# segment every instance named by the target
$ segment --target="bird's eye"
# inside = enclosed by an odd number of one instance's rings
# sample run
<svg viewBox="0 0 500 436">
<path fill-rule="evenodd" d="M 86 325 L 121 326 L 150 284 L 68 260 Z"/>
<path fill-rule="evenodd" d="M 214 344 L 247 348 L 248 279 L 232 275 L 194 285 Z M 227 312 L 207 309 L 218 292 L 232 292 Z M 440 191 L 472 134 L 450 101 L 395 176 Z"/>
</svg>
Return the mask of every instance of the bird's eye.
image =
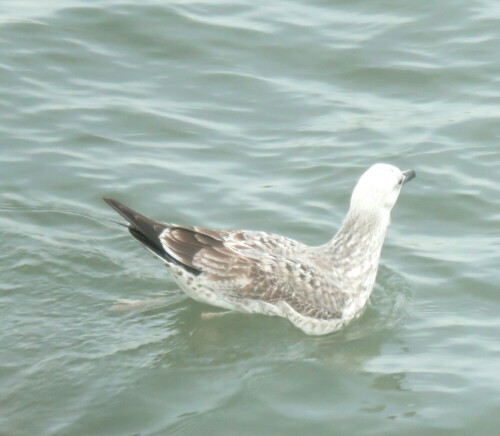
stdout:
<svg viewBox="0 0 500 436">
<path fill-rule="evenodd" d="M 398 185 L 402 185 L 403 181 L 404 181 L 404 177 L 403 177 L 398 181 Z"/>
</svg>

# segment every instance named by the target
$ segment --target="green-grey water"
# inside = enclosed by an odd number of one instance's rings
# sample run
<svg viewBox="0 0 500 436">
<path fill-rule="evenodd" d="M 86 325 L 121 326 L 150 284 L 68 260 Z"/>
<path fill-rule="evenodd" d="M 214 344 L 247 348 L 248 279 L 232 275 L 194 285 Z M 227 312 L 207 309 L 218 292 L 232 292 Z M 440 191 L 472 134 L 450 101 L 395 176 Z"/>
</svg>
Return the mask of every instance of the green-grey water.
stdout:
<svg viewBox="0 0 500 436">
<path fill-rule="evenodd" d="M 496 435 L 500 426 L 500 272 L 500 5 L 494 0 L 428 2 L 313 0 L 258 2 L 123 0 L 39 2 L 24 0 L 0 4 L 0 314 L 0 435 L 87 435 L 451 435 Z M 393 212 L 374 292 L 365 315 L 340 333 L 310 338 L 282 319 L 240 314 L 204 321 L 199 314 L 211 309 L 182 295 L 159 262 L 132 240 L 125 229 L 112 222 L 120 218 L 100 200 L 109 195 L 158 220 L 217 228 L 242 228 L 274 232 L 317 245 L 331 238 L 348 207 L 350 193 L 360 173 L 377 161 L 417 170 L 418 177 L 405 188 Z M 145 306 L 123 310 L 122 300 L 139 300 Z"/>
</svg>

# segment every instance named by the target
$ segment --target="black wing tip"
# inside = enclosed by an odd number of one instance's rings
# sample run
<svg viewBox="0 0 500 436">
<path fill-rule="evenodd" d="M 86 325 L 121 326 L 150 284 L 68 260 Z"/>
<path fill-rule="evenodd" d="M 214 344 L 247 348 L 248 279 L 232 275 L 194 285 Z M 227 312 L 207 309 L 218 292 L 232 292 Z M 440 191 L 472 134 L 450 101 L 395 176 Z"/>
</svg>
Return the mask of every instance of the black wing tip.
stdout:
<svg viewBox="0 0 500 436">
<path fill-rule="evenodd" d="M 102 197 L 103 201 L 105 202 L 114 209 L 118 211 L 120 207 L 121 205 L 122 207 L 122 203 L 109 197 Z"/>
<path fill-rule="evenodd" d="M 196 276 L 202 273 L 197 269 L 184 264 L 176 259 L 167 252 L 163 246 L 159 238 L 161 231 L 167 227 L 167 226 L 144 216 L 134 211 L 118 201 L 108 197 L 101 197 L 105 202 L 129 222 L 128 229 L 131 235 L 135 239 L 159 257 L 169 263 L 173 263 L 183 268 L 188 272 Z"/>
<path fill-rule="evenodd" d="M 140 228 L 145 225 L 148 227 L 153 227 L 159 223 L 145 216 L 130 208 L 124 204 L 118 201 L 108 197 L 103 197 L 103 199 L 106 203 L 123 217 L 132 226 Z"/>
</svg>

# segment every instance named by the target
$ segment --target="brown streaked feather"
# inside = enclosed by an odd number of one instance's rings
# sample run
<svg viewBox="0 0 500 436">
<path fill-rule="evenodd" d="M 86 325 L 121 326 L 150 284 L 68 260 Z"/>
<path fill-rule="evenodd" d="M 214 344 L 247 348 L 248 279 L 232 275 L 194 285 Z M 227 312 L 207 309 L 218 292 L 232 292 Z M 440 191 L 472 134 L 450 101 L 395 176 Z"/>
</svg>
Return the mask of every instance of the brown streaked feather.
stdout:
<svg viewBox="0 0 500 436">
<path fill-rule="evenodd" d="M 217 248 L 223 247 L 223 239 L 216 237 L 216 232 L 210 231 L 210 236 L 205 229 L 185 226 L 171 226 L 164 230 L 160 237 L 161 242 L 165 250 L 180 262 L 185 265 L 195 268 L 194 263 L 194 258 L 199 252 L 207 250 L 217 252 Z"/>
<path fill-rule="evenodd" d="M 284 302 L 301 315 L 324 319 L 340 318 L 341 314 L 340 310 L 346 297 L 339 289 L 334 299 L 321 290 L 329 288 L 328 278 L 314 266 L 288 258 L 276 250 L 277 254 L 270 253 L 268 247 L 273 244 L 273 235 L 259 234 L 260 244 L 245 243 L 245 232 L 213 231 L 208 235 L 205 229 L 199 228 L 175 226 L 165 230 L 161 238 L 165 249 L 181 262 L 204 273 L 204 279 L 220 288 L 227 298 L 238 300 L 251 299 L 273 304 Z M 308 276 L 321 289 L 317 292 L 309 294 L 303 291 L 303 286 L 308 285 Z M 237 244 L 232 243 L 236 240 Z"/>
</svg>

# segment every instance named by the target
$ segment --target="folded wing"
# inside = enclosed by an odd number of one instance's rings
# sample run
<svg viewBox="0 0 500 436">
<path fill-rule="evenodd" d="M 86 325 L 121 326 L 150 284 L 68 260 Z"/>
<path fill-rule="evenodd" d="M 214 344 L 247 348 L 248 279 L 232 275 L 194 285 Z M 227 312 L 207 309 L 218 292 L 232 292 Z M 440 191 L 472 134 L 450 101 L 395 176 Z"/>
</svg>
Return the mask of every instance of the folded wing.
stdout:
<svg viewBox="0 0 500 436">
<path fill-rule="evenodd" d="M 343 307 L 345 294 L 339 290 L 331 292 L 328 277 L 303 255 L 307 247 L 300 243 L 281 236 L 260 232 L 213 230 L 189 226 L 168 225 L 151 219 L 129 208 L 116 200 L 104 198 L 106 202 L 129 222 L 128 229 L 132 236 L 152 252 L 166 262 L 179 266 L 195 276 L 203 275 L 203 280 L 212 290 L 236 301 L 246 299 L 257 300 L 275 305 L 286 304 L 302 315 L 322 319 L 339 318 L 341 314 L 338 308 Z M 301 256 L 294 256 L 295 250 L 303 251 Z"/>
</svg>

